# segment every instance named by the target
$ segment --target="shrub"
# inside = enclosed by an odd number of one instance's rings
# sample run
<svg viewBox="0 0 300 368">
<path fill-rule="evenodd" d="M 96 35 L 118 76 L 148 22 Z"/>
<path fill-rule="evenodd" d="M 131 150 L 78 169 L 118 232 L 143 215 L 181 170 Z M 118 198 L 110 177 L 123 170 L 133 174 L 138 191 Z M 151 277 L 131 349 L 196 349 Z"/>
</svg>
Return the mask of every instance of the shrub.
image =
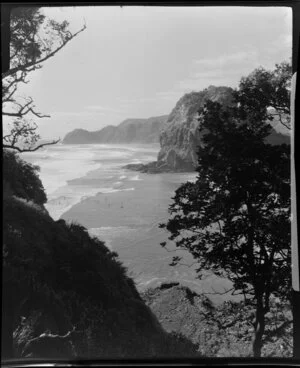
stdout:
<svg viewBox="0 0 300 368">
<path fill-rule="evenodd" d="M 14 152 L 7 150 L 3 150 L 3 178 L 5 193 L 10 193 L 27 200 L 33 200 L 36 204 L 42 205 L 46 203 L 47 199 L 44 188 L 40 179 L 38 176 L 39 167 L 31 164 L 23 160 Z"/>
</svg>

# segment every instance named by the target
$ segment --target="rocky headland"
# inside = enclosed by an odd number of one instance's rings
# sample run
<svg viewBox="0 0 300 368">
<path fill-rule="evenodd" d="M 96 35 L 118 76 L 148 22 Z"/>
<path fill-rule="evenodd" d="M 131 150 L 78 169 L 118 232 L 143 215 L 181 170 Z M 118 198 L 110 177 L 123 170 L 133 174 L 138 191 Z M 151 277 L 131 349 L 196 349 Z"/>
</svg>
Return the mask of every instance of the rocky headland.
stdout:
<svg viewBox="0 0 300 368">
<path fill-rule="evenodd" d="M 197 164 L 197 154 L 198 148 L 201 144 L 201 135 L 199 131 L 199 111 L 208 99 L 215 101 L 228 106 L 232 104 L 233 98 L 232 94 L 233 90 L 228 87 L 220 87 L 211 86 L 199 92 L 194 92 L 186 94 L 179 100 L 163 125 L 160 134 L 159 140 L 161 149 L 158 154 L 157 161 L 146 164 L 131 164 L 126 166 L 127 169 L 150 173 L 171 172 L 185 172 L 194 171 Z M 290 143 L 290 139 L 288 130 L 283 128 L 275 118 L 270 124 L 273 128 L 267 140 L 272 144 Z"/>
<path fill-rule="evenodd" d="M 157 161 L 159 166 L 163 166 L 163 164 L 172 170 L 179 171 L 193 171 L 197 162 L 197 149 L 200 143 L 201 139 L 199 131 L 198 113 L 208 99 L 227 105 L 231 104 L 232 100 L 232 89 L 227 87 L 220 87 L 210 86 L 202 91 L 189 93 L 180 98 L 171 112 L 160 134 L 160 144 L 161 148 L 158 155 Z"/>
<path fill-rule="evenodd" d="M 143 144 L 160 143 L 160 149 L 156 161 L 145 164 L 129 164 L 123 168 L 148 173 L 177 172 L 194 172 L 197 165 L 197 158 L 198 148 L 201 144 L 201 134 L 199 131 L 199 112 L 208 99 L 217 102 L 229 107 L 233 102 L 233 88 L 222 86 L 217 87 L 212 85 L 207 88 L 198 92 L 193 92 L 186 94 L 180 98 L 169 115 L 165 115 L 146 119 L 127 119 L 117 126 L 108 126 L 96 131 L 89 131 L 82 129 L 76 129 L 68 133 L 63 140 L 63 144 Z M 266 141 L 272 144 L 290 143 L 290 132 L 279 122 L 278 118 L 274 118 L 270 123 L 273 129 Z"/>
<path fill-rule="evenodd" d="M 147 143 L 158 143 L 159 141 L 160 132 L 161 128 L 168 116 L 166 114 L 165 116 L 153 117 L 146 119 L 127 119 L 117 126 L 110 125 L 96 131 L 89 131 L 82 129 L 76 129 L 70 132 L 64 137 L 63 142 L 65 144 L 134 144 L 138 143 L 142 144 Z"/>
</svg>

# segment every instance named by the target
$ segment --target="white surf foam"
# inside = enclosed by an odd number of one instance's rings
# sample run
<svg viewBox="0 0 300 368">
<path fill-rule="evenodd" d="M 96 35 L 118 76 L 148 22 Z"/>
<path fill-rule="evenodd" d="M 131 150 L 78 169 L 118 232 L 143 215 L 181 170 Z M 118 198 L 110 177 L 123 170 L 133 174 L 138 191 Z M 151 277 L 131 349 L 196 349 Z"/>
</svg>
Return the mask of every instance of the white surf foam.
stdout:
<svg viewBox="0 0 300 368">
<path fill-rule="evenodd" d="M 100 192 L 105 194 L 106 193 L 111 193 L 125 191 L 131 191 L 135 190 L 135 188 L 131 188 L 117 189 L 113 189 L 105 188 L 100 191 Z"/>
<path fill-rule="evenodd" d="M 68 211 L 74 206 L 84 200 L 88 200 L 97 194 L 109 194 L 124 191 L 130 191 L 135 190 L 135 188 L 131 188 L 117 189 L 109 187 L 107 188 L 76 187 L 75 185 L 71 190 L 69 186 L 64 187 L 59 189 L 55 192 L 48 196 L 48 201 L 45 206 L 48 211 L 50 215 L 55 221 L 59 219 L 62 215 Z"/>
<path fill-rule="evenodd" d="M 130 177 L 130 179 L 128 180 L 133 181 L 139 181 L 144 180 L 140 178 L 139 175 L 137 175 Z"/>
<path fill-rule="evenodd" d="M 116 146 L 108 145 L 96 145 L 59 145 L 49 146 L 35 152 L 21 154 L 22 158 L 29 162 L 40 166 L 40 176 L 48 198 L 48 202 L 45 206 L 52 217 L 56 220 L 60 218 L 63 214 L 81 201 L 89 198 L 99 193 L 113 193 L 121 191 L 131 191 L 136 188 L 122 188 L 123 181 L 128 178 L 116 163 L 116 159 L 124 160 L 124 157 L 128 159 L 128 163 L 132 160 L 142 162 L 138 159 L 137 154 L 142 148 Z M 107 184 L 97 186 L 96 182 L 84 186 L 76 185 L 69 185 L 68 181 L 89 175 L 96 171 L 95 177 L 99 179 L 99 184 L 103 178 Z M 98 176 L 97 171 L 101 167 L 103 167 L 103 173 Z M 130 180 L 140 180 L 138 175 L 134 175 Z M 107 179 L 115 179 L 115 183 L 111 182 L 108 184 Z"/>
<path fill-rule="evenodd" d="M 118 181 L 114 183 L 113 184 L 114 187 L 118 187 L 122 185 L 123 185 L 123 183 L 119 181 Z"/>
<path fill-rule="evenodd" d="M 117 227 L 106 227 L 92 228 L 88 229 L 88 233 L 92 236 L 99 238 L 99 240 L 104 241 L 107 247 L 111 250 L 113 249 L 112 244 L 114 238 L 121 236 L 125 233 L 129 233 L 137 231 L 136 229 L 131 228 L 127 226 L 119 226 Z"/>
<path fill-rule="evenodd" d="M 35 152 L 22 156 L 25 160 L 32 163 L 40 166 L 40 172 L 39 174 L 46 192 L 47 196 L 51 195 L 55 190 L 67 184 L 67 181 L 84 176 L 90 171 L 102 167 L 101 163 L 94 164 L 94 153 L 86 149 L 82 149 L 81 147 L 77 147 L 77 149 L 72 150 L 68 147 L 60 146 L 54 146 L 36 153 Z"/>
<path fill-rule="evenodd" d="M 99 188 L 85 188 L 75 187 L 71 189 L 67 186 L 60 188 L 55 192 L 52 195 L 48 196 L 48 200 L 45 206 L 48 211 L 50 215 L 54 220 L 58 220 L 63 214 L 69 210 L 74 206 L 79 203 L 83 200 L 87 199 L 95 195 L 99 192 Z"/>
</svg>

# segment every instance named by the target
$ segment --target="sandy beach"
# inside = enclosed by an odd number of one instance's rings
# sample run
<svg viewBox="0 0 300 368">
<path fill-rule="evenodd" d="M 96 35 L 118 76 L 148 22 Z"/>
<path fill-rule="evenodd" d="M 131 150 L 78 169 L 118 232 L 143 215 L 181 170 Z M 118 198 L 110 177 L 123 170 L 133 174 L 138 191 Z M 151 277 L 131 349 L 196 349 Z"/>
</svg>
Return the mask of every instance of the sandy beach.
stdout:
<svg viewBox="0 0 300 368">
<path fill-rule="evenodd" d="M 128 170 L 123 180 L 119 185 L 119 191 L 108 193 L 99 193 L 80 202 L 62 215 L 63 219 L 80 223 L 89 229 L 90 234 L 97 236 L 106 242 L 107 246 L 116 251 L 140 290 L 155 286 L 162 282 L 169 281 L 179 281 L 200 293 L 205 292 L 210 293 L 214 291 L 221 292 L 230 285 L 227 281 L 219 279 L 213 276 L 209 276 L 203 280 L 198 280 L 195 267 L 181 266 L 173 267 L 169 265 L 174 255 L 180 255 L 184 256 L 183 262 L 190 266 L 193 262 L 192 257 L 185 251 L 169 252 L 160 246 L 160 242 L 167 240 L 168 234 L 165 230 L 158 228 L 158 224 L 167 220 L 168 216 L 168 207 L 172 202 L 171 198 L 180 184 L 194 177 L 190 174 L 137 174 Z M 208 295 L 217 303 L 225 299 L 224 297 L 217 295 Z M 170 251 L 176 248 L 170 246 Z"/>
<path fill-rule="evenodd" d="M 57 145 L 32 155 L 27 158 L 41 167 L 40 177 L 45 186 L 48 198 L 46 207 L 54 220 L 62 218 L 69 222 L 77 222 L 86 227 L 91 235 L 96 236 L 106 243 L 107 247 L 117 252 L 122 263 L 127 267 L 128 273 L 135 281 L 139 291 L 167 281 L 178 281 L 199 293 L 206 292 L 213 301 L 218 302 L 224 300 L 227 296 L 213 295 L 214 291 L 222 292 L 231 285 L 226 280 L 209 276 L 200 281 L 197 277 L 195 266 L 189 267 L 193 262 L 192 257 L 186 252 L 181 251 L 169 252 L 160 246 L 160 242 L 167 241 L 168 232 L 158 227 L 159 223 L 166 222 L 169 216 L 168 209 L 177 188 L 184 182 L 195 179 L 196 173 L 171 173 L 149 174 L 123 169 L 128 163 L 145 163 L 155 160 L 159 147 L 150 145 L 125 146 L 117 145 Z M 169 265 L 174 255 L 183 256 L 183 262 L 189 266 L 180 265 L 173 267 Z M 175 246 L 171 244 L 167 249 L 174 250 Z"/>
</svg>

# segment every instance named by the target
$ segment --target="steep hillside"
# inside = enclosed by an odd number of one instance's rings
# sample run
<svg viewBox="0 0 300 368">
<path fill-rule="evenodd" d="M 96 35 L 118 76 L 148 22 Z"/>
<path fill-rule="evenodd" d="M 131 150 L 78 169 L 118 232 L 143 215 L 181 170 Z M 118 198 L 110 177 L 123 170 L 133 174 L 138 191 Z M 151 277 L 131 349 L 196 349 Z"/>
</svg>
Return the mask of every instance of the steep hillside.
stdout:
<svg viewBox="0 0 300 368">
<path fill-rule="evenodd" d="M 76 129 L 66 135 L 62 142 L 65 144 L 75 144 L 98 143 L 126 143 L 159 143 L 159 136 L 161 127 L 166 120 L 168 116 L 161 116 L 159 117 L 152 117 L 148 119 L 127 119 L 117 126 L 107 126 L 100 130 L 91 132 L 83 129 Z"/>
<path fill-rule="evenodd" d="M 132 358 L 159 357 L 179 355 L 192 356 L 196 353 L 194 345 L 178 334 L 168 334 L 162 328 L 156 318 L 142 300 L 131 278 L 129 278 L 116 253 L 109 250 L 102 241 L 89 236 L 85 228 L 77 224 L 67 224 L 62 220 L 54 221 L 43 208 L 46 198 L 41 196 L 36 199 L 35 188 L 42 193 L 42 184 L 36 176 L 36 168 L 19 159 L 7 150 L 4 154 L 4 177 L 3 238 L 2 351 L 2 357 L 69 358 L 79 356 L 85 358 Z M 23 180 L 17 180 L 16 173 L 10 173 L 18 168 Z"/>
<path fill-rule="evenodd" d="M 146 303 L 157 317 L 166 331 L 171 332 L 179 332 L 198 345 L 198 350 L 203 356 L 222 357 L 240 357 L 251 356 L 253 326 L 252 322 L 254 314 L 253 306 L 244 304 L 244 302 L 235 303 L 227 301 L 215 307 L 205 295 L 200 295 L 177 283 L 165 283 L 154 289 L 147 290 L 142 296 Z M 270 311 L 266 317 L 266 335 L 264 341 L 263 356 L 292 357 L 292 313 L 289 305 L 278 305 L 272 298 Z"/>
</svg>

